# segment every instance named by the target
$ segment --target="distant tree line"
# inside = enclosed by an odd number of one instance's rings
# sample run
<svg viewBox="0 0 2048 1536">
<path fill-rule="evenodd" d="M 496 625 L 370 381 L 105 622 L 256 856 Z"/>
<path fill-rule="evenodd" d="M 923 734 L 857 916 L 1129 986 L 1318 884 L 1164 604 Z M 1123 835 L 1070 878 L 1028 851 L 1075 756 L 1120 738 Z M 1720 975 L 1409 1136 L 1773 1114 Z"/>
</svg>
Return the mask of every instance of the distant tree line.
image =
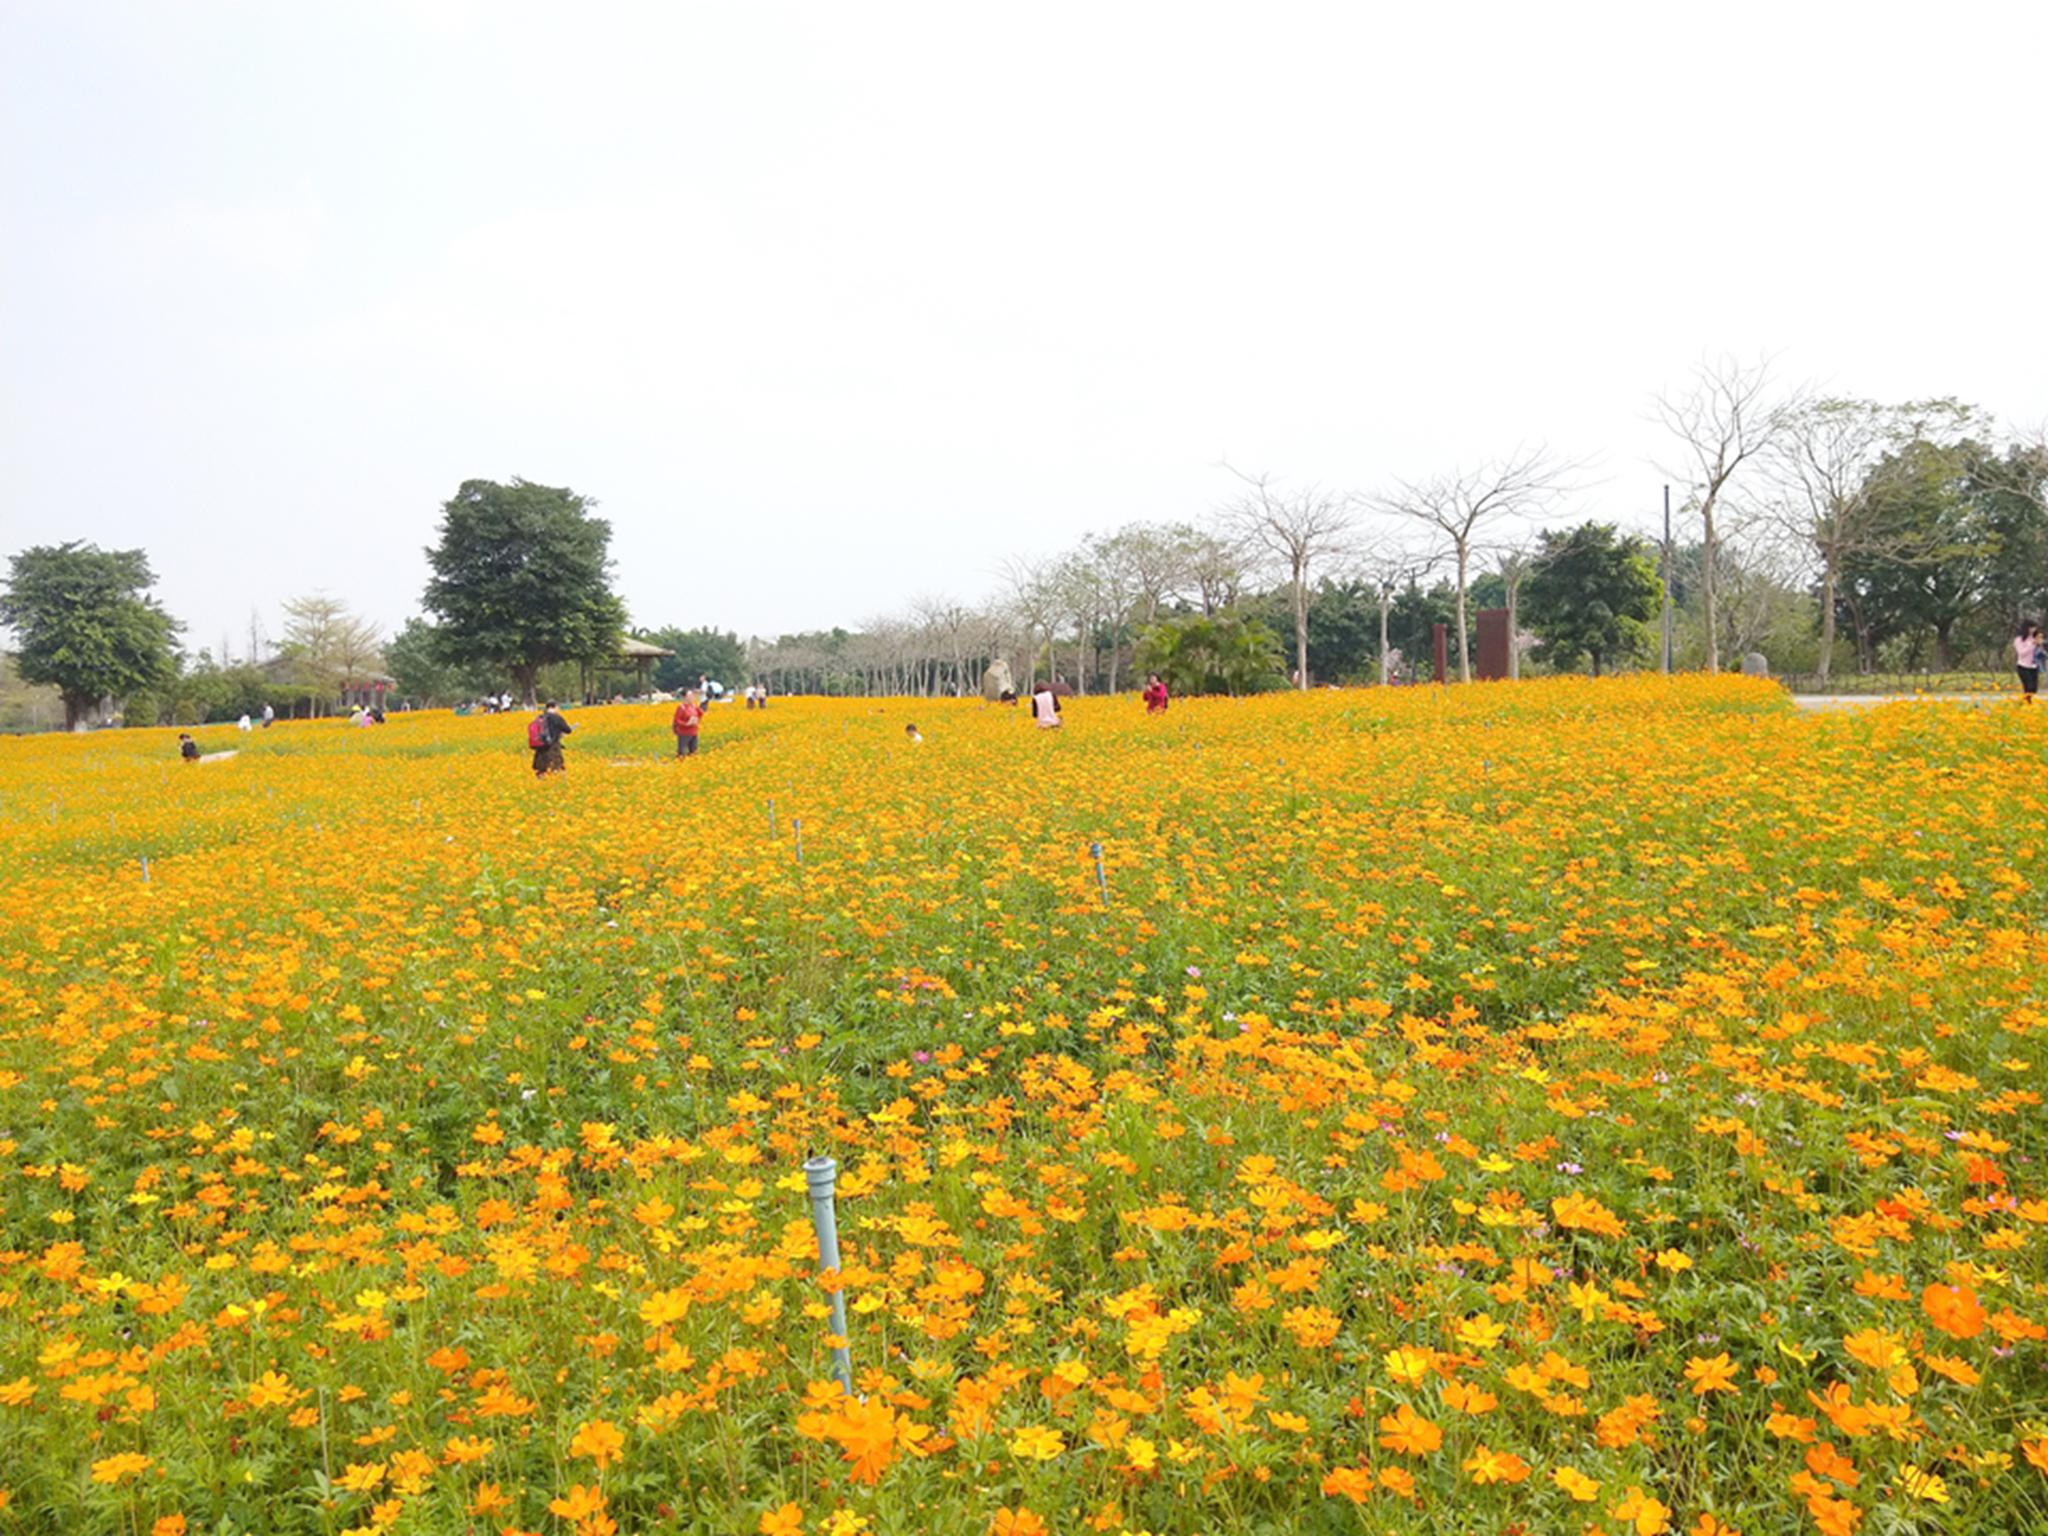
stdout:
<svg viewBox="0 0 2048 1536">
<path fill-rule="evenodd" d="M 648 681 L 671 694 L 705 676 L 733 687 L 759 680 L 778 693 L 974 694 L 999 666 L 1019 690 L 1051 677 L 1078 693 L 1121 691 L 1156 669 L 1181 691 L 1249 692 L 1327 682 L 1425 681 L 1434 675 L 1433 628 L 1447 627 L 1450 676 L 1471 677 L 1473 612 L 1491 606 L 1509 611 L 1511 672 L 1661 664 L 1661 612 L 1670 594 L 1672 666 L 1716 671 L 1758 651 L 1777 673 L 2002 667 L 2007 639 L 2022 619 L 2048 617 L 2048 439 L 2006 431 L 1974 408 L 1946 398 L 1888 404 L 1775 387 L 1766 364 L 1708 361 L 1652 406 L 1668 436 L 1674 534 L 1668 544 L 1605 523 L 1570 520 L 1584 466 L 1533 448 L 1362 493 L 1232 470 L 1221 502 L 1202 520 L 1129 524 L 1050 557 L 1011 561 L 998 592 L 978 602 L 938 594 L 848 628 L 748 640 L 707 627 L 658 626 L 641 637 L 666 650 Z M 147 553 L 72 542 L 16 552 L 0 585 L 0 625 L 11 639 L 0 674 L 0 729 L 231 719 L 242 713 L 318 714 L 375 698 L 441 705 L 486 695 L 602 697 L 634 686 L 624 605 L 611 587 L 610 527 L 577 492 L 516 479 L 465 481 L 442 507 L 421 614 L 388 636 L 324 593 L 287 602 L 281 638 L 268 644 L 253 619 L 244 656 L 181 649 L 182 627 L 154 600 Z"/>
</svg>

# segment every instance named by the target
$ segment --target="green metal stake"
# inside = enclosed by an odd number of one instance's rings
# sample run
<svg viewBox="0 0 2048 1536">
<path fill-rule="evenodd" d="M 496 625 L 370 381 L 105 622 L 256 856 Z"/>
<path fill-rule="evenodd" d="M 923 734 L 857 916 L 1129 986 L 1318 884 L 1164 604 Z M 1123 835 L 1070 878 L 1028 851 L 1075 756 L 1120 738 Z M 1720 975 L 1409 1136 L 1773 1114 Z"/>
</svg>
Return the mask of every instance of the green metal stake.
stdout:
<svg viewBox="0 0 2048 1536">
<path fill-rule="evenodd" d="M 821 1272 L 837 1273 L 841 1265 L 837 1236 L 834 1197 L 837 1170 L 835 1159 L 822 1155 L 809 1158 L 803 1166 L 810 1203 Z M 832 1373 L 849 1395 L 853 1391 L 849 1344 L 842 1342 L 832 1350 Z M 830 1294 L 830 1324 L 833 1336 L 843 1341 L 848 1338 L 843 1285 Z"/>
</svg>

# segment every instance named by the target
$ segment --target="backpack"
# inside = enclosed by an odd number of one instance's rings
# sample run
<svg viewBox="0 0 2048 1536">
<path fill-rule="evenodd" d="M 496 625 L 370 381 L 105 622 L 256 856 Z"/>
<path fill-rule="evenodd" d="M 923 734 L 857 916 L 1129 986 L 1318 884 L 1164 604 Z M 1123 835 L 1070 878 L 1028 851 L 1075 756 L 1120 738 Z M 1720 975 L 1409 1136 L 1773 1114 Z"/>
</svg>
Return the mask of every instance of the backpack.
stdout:
<svg viewBox="0 0 2048 1536">
<path fill-rule="evenodd" d="M 530 720 L 527 727 L 527 745 L 530 750 L 539 750 L 547 745 L 547 723 L 545 715 L 541 715 Z"/>
</svg>

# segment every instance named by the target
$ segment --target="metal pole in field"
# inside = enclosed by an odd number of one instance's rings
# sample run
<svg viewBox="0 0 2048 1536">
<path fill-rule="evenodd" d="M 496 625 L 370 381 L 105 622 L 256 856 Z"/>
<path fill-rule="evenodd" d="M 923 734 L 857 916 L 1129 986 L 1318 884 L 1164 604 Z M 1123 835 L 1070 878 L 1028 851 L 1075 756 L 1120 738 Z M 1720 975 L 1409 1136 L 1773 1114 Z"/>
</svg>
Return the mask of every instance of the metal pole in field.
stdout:
<svg viewBox="0 0 2048 1536">
<path fill-rule="evenodd" d="M 837 1238 L 834 1193 L 836 1181 L 836 1161 L 827 1155 L 808 1158 L 803 1166 L 809 1197 L 821 1271 L 836 1273 L 841 1264 Z M 832 1371 L 844 1389 L 851 1395 L 852 1383 L 849 1346 L 842 1342 L 832 1350 Z M 830 1293 L 830 1325 L 833 1336 L 842 1341 L 848 1337 L 842 1286 Z"/>
<path fill-rule="evenodd" d="M 1671 560 L 1672 554 L 1671 533 L 1670 488 L 1668 484 L 1663 487 L 1664 509 L 1663 563 L 1662 652 L 1661 671 L 1668 675 L 1672 669 L 1673 653 L 1673 606 L 1671 590 Z"/>
<path fill-rule="evenodd" d="M 803 865 L 803 847 L 801 829 L 801 817 L 793 818 L 793 827 L 796 861 L 799 865 Z"/>
<path fill-rule="evenodd" d="M 1090 846 L 1102 902 L 1106 908 L 1109 904 L 1109 896 L 1106 879 L 1102 846 L 1099 841 L 1093 841 Z"/>
</svg>

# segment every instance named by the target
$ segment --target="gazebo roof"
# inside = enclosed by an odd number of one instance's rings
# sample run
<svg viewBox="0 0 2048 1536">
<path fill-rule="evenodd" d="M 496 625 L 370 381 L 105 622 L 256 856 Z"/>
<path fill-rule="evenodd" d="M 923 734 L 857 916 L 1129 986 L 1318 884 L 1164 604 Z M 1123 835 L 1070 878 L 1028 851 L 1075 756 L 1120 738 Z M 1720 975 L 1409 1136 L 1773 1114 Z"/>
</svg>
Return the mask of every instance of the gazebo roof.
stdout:
<svg viewBox="0 0 2048 1536">
<path fill-rule="evenodd" d="M 627 637 L 620 643 L 619 654 L 621 659 L 630 661 L 649 660 L 673 657 L 676 652 L 633 637 Z"/>
</svg>

